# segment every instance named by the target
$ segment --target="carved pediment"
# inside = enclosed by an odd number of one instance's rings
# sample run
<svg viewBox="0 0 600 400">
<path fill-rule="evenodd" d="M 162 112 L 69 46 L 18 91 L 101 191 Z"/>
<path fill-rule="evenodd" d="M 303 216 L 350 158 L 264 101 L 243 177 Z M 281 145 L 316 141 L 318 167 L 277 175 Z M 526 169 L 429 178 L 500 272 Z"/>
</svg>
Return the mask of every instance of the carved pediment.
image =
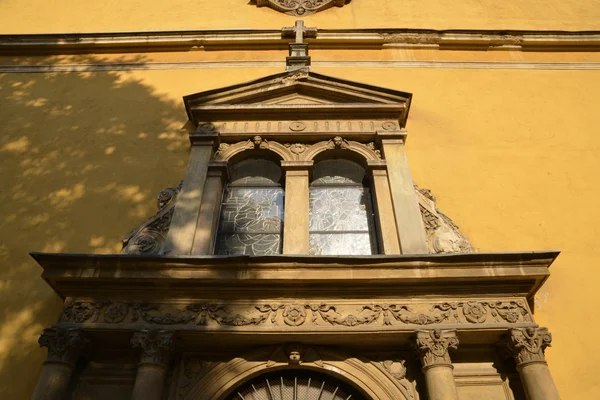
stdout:
<svg viewBox="0 0 600 400">
<path fill-rule="evenodd" d="M 313 14 L 317 12 L 322 11 L 335 6 L 342 7 L 350 2 L 352 0 L 254 0 L 250 3 L 260 7 L 269 7 L 275 10 L 294 16 L 303 16 Z"/>
<path fill-rule="evenodd" d="M 405 126 L 411 101 L 412 94 L 336 78 L 303 70 L 295 70 L 269 76 L 257 80 L 214 90 L 198 93 L 184 97 L 184 101 L 189 118 L 196 126 L 213 121 L 285 120 L 350 119 L 383 119 L 397 121 L 399 129 Z"/>
</svg>

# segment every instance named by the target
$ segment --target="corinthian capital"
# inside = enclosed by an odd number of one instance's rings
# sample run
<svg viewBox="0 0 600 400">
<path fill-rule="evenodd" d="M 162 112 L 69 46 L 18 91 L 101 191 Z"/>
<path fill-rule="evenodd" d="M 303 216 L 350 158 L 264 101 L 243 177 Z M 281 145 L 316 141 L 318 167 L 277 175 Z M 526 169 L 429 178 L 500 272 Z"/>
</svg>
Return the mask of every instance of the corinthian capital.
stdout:
<svg viewBox="0 0 600 400">
<path fill-rule="evenodd" d="M 457 350 L 459 342 L 455 331 L 441 330 L 437 330 L 425 331 L 418 331 L 416 339 L 416 349 L 421 360 L 424 368 L 436 365 L 451 365 L 451 360 L 448 351 L 450 349 Z"/>
<path fill-rule="evenodd" d="M 45 328 L 38 341 L 41 347 L 48 347 L 48 362 L 59 362 L 74 365 L 79 357 L 79 355 L 86 342 L 83 331 L 76 329 L 54 328 Z"/>
<path fill-rule="evenodd" d="M 155 364 L 163 366 L 167 365 L 169 360 L 170 354 L 173 348 L 173 336 L 172 332 L 164 330 L 142 330 L 134 333 L 131 342 L 134 348 L 141 348 L 142 352 L 140 362 L 142 364 Z"/>
<path fill-rule="evenodd" d="M 545 362 L 545 358 L 544 354 L 545 348 L 551 345 L 552 337 L 547 328 L 531 328 L 518 328 L 510 329 L 507 345 L 508 349 L 518 365 L 533 362 Z"/>
</svg>

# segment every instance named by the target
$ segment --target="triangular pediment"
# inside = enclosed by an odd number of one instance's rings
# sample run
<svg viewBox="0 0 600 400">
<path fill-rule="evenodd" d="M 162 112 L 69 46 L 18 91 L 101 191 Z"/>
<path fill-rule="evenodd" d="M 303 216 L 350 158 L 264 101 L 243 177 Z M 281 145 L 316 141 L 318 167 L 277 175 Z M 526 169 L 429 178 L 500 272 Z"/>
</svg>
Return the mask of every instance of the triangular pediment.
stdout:
<svg viewBox="0 0 600 400">
<path fill-rule="evenodd" d="M 324 119 L 345 118 L 351 115 L 356 118 L 396 119 L 401 127 L 405 126 L 412 94 L 341 79 L 301 70 L 277 74 L 240 84 L 195 94 L 184 97 L 185 106 L 191 121 L 196 125 L 203 122 L 249 119 L 279 119 L 320 118 Z"/>
</svg>

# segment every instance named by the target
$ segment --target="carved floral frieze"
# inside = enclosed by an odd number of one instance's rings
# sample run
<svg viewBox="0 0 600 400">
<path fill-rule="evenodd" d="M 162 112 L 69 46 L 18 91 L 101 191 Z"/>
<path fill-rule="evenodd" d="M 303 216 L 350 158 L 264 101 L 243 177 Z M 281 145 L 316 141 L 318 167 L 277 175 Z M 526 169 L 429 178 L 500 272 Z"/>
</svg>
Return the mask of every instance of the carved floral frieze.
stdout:
<svg viewBox="0 0 600 400">
<path fill-rule="evenodd" d="M 177 304 L 139 303 L 67 300 L 60 321 L 66 323 L 95 323 L 153 325 L 191 325 L 207 327 L 214 326 L 245 327 L 268 327 L 279 326 L 283 328 L 310 327 L 328 327 L 353 328 L 372 326 L 387 327 L 451 324 L 477 325 L 482 324 L 510 324 L 531 322 L 532 318 L 524 300 L 490 300 L 429 303 L 425 304 L 339 304 L 313 303 L 231 304 L 203 303 Z"/>
</svg>

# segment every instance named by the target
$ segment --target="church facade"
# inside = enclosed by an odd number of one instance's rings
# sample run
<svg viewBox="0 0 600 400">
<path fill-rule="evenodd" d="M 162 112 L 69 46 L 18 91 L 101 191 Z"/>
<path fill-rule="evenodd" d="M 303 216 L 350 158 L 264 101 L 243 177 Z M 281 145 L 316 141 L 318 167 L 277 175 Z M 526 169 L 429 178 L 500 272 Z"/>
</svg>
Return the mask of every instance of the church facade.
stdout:
<svg viewBox="0 0 600 400">
<path fill-rule="evenodd" d="M 23 300 L 7 304 L 3 331 L 5 377 L 18 372 L 22 365 L 40 372 L 4 384 L 3 393 L 35 399 L 191 399 L 229 400 L 553 399 L 594 394 L 591 360 L 572 370 L 552 361 L 553 350 L 571 354 L 587 346 L 564 337 L 578 311 L 567 304 L 599 302 L 591 282 L 580 282 L 581 271 L 566 274 L 565 269 L 592 266 L 594 257 L 578 247 L 589 240 L 580 226 L 560 238 L 550 232 L 568 230 L 580 211 L 569 193 L 589 190 L 593 180 L 582 173 L 594 165 L 593 98 L 598 92 L 600 33 L 571 27 L 566 17 L 559 29 L 466 30 L 444 30 L 399 27 L 388 19 L 352 22 L 349 16 L 363 9 L 363 1 L 268 1 L 228 4 L 246 15 L 286 22 L 280 29 L 215 29 L 209 21 L 206 30 L 106 33 L 111 23 L 99 21 L 95 33 L 14 34 L 2 36 L 2 91 L 9 108 L 2 151 L 14 162 L 2 169 L 9 199 L 21 204 L 6 222 L 21 224 L 32 259 L 7 270 L 6 297 Z M 32 348 L 36 341 L 43 350 L 27 357 L 10 351 L 18 335 Z M 18 247 L 3 246 L 4 263 L 16 266 Z M 36 269 L 43 275 L 17 289 L 13 282 Z M 342 23 L 340 28 L 323 29 L 318 22 Z M 156 202 L 148 193 L 162 182 Z M 498 17 L 494 24 L 521 23 Z"/>
</svg>

